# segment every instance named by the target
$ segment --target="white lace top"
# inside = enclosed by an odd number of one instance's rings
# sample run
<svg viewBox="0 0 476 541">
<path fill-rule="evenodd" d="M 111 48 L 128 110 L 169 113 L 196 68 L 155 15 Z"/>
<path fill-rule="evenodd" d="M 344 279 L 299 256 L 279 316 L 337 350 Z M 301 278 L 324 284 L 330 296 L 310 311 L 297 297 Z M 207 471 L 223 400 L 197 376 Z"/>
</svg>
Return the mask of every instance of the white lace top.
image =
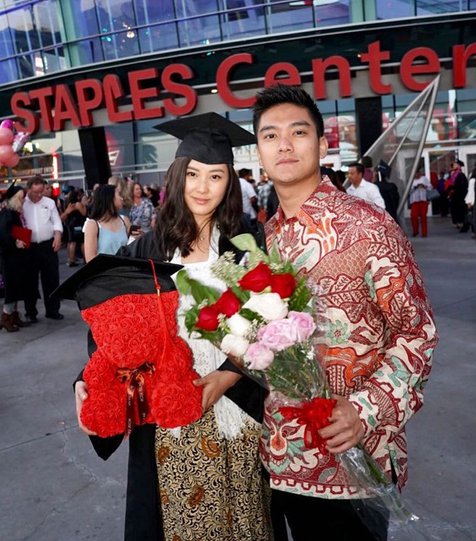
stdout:
<svg viewBox="0 0 476 541">
<path fill-rule="evenodd" d="M 178 323 L 179 334 L 188 344 L 193 352 L 195 369 L 200 376 L 204 376 L 216 370 L 226 359 L 225 354 L 205 339 L 195 339 L 190 337 L 184 323 L 185 313 L 195 302 L 192 296 L 181 294 L 179 298 Z M 220 434 L 226 438 L 231 439 L 240 435 L 244 424 L 245 420 L 255 421 L 233 402 L 223 395 L 214 406 L 214 412 Z M 191 277 L 224 292 L 226 285 L 212 274 L 211 265 L 218 260 L 218 245 L 219 231 L 215 228 L 212 234 L 211 244 L 207 261 L 191 263 L 182 263 L 180 252 L 177 250 L 171 262 L 183 265 Z"/>
</svg>

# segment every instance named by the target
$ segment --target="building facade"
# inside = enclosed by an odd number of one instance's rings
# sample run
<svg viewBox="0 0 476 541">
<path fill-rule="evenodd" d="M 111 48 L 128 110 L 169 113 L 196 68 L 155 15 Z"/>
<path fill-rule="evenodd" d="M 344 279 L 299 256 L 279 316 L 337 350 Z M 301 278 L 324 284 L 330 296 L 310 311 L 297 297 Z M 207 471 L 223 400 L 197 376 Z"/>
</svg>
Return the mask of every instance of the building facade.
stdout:
<svg viewBox="0 0 476 541">
<path fill-rule="evenodd" d="M 35 172 L 71 184 L 91 186 L 111 173 L 135 176 L 143 183 L 160 184 L 178 143 L 154 128 L 170 117 L 212 111 L 223 113 L 251 129 L 251 109 L 256 90 L 279 82 L 302 85 L 315 99 L 323 114 L 330 150 L 326 164 L 338 169 L 360 157 L 380 134 L 439 73 L 440 86 L 424 152 L 426 172 L 436 176 L 449 169 L 449 163 L 456 157 L 463 160 L 469 173 L 476 165 L 476 0 L 102 0 L 0 0 L 0 119 L 15 118 L 17 129 L 31 131 L 31 138 L 17 167 L 12 170 L 2 169 L 2 177 L 24 178 Z M 254 147 L 240 149 L 236 156 L 237 165 L 251 167 L 259 174 Z"/>
</svg>

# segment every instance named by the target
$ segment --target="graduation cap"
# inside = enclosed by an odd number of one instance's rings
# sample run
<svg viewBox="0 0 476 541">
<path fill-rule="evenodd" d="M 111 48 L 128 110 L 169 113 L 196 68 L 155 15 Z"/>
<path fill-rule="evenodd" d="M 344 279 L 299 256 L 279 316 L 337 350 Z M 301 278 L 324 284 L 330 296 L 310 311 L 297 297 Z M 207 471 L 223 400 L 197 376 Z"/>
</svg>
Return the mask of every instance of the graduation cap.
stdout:
<svg viewBox="0 0 476 541">
<path fill-rule="evenodd" d="M 170 121 L 154 126 L 155 128 L 172 135 L 182 140 L 175 154 L 175 158 L 184 157 L 191 158 L 205 164 L 234 164 L 232 147 L 257 143 L 254 135 L 233 122 L 216 113 L 212 112 L 193 116 L 185 117 Z"/>
<path fill-rule="evenodd" d="M 14 195 L 20 191 L 23 191 L 23 188 L 21 186 L 17 186 L 16 184 L 16 180 L 14 180 L 9 186 L 6 191 L 5 194 L 4 199 L 7 200 L 11 199 Z"/>
<path fill-rule="evenodd" d="M 157 289 L 155 281 L 156 278 L 162 292 L 174 290 L 175 286 L 171 276 L 183 267 L 180 265 L 149 260 L 104 254 L 99 254 L 67 279 L 53 292 L 52 296 L 63 299 L 71 299 L 77 301 L 81 310 L 91 307 L 119 295 L 130 294 L 141 294 L 154 293 Z"/>
</svg>

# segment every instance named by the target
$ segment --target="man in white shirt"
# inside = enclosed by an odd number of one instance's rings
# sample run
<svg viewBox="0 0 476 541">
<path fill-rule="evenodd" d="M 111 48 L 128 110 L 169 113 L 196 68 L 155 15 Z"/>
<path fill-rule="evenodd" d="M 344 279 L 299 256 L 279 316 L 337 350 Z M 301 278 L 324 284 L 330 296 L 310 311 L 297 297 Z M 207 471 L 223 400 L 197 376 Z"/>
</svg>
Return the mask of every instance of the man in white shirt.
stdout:
<svg viewBox="0 0 476 541">
<path fill-rule="evenodd" d="M 347 189 L 347 193 L 354 196 L 375 204 L 385 209 L 385 203 L 377 186 L 372 183 L 367 181 L 363 178 L 364 172 L 364 166 L 361 164 L 356 162 L 349 165 L 348 170 L 348 178 L 351 184 Z"/>
<path fill-rule="evenodd" d="M 247 179 L 248 177 L 251 178 L 252 171 L 249 169 L 243 168 L 239 170 L 239 178 L 242 195 L 243 207 L 243 212 L 245 219 L 249 225 L 255 221 L 257 215 L 256 211 L 253 206 L 257 204 L 257 195 L 251 183 Z"/>
<path fill-rule="evenodd" d="M 55 202 L 44 195 L 45 180 L 38 174 L 27 181 L 27 195 L 25 199 L 23 210 L 26 226 L 32 230 L 32 241 L 30 246 L 32 267 L 30 277 L 32 281 L 32 291 L 38 291 L 38 280 L 41 275 L 41 280 L 44 304 L 47 318 L 59 320 L 64 317 L 59 311 L 61 302 L 57 299 L 51 299 L 50 295 L 59 284 L 59 271 L 58 252 L 61 246 L 61 241 L 63 226 Z M 38 313 L 36 306 L 38 295 L 25 301 L 26 319 L 31 322 L 36 322 Z"/>
</svg>

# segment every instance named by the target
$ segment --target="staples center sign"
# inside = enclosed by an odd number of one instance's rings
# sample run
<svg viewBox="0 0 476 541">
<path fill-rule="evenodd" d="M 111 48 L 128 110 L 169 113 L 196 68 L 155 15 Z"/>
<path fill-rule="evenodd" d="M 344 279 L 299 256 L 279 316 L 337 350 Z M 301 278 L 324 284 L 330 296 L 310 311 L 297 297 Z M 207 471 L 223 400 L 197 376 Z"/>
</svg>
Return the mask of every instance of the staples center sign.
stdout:
<svg viewBox="0 0 476 541">
<path fill-rule="evenodd" d="M 33 134 L 41 128 L 45 132 L 63 131 L 66 122 L 70 122 L 75 129 L 94 126 L 93 111 L 105 108 L 109 122 L 116 123 L 163 117 L 167 113 L 176 116 L 191 114 L 197 106 L 198 96 L 192 85 L 194 76 L 192 69 L 183 63 L 171 63 L 161 71 L 154 67 L 127 72 L 128 92 L 117 74 L 109 73 L 101 80 L 91 78 L 77 81 L 72 85 L 61 84 L 39 88 L 27 92 L 21 91 L 14 94 L 11 99 L 12 113 L 25 125 L 25 129 Z M 428 83 L 415 80 L 416 75 L 437 75 L 441 70 L 440 58 L 433 49 L 426 47 L 416 47 L 406 52 L 400 61 L 399 76 L 403 85 L 411 91 L 422 91 Z M 327 70 L 337 70 L 340 97 L 352 97 L 351 68 L 349 61 L 343 56 L 336 55 L 323 58 L 310 59 L 315 100 L 327 99 L 325 75 Z M 220 63 L 216 72 L 217 93 L 229 108 L 248 108 L 253 106 L 255 97 L 239 97 L 231 88 L 233 72 L 238 68 L 256 63 L 251 53 L 239 53 L 230 56 Z M 381 49 L 380 41 L 374 41 L 360 57 L 360 63 L 368 66 L 369 86 L 376 95 L 392 94 L 393 86 L 382 81 L 382 66 L 391 60 L 391 52 Z M 452 49 L 453 89 L 465 88 L 467 79 L 467 68 L 470 58 L 476 56 L 476 42 L 468 45 L 454 45 Z M 277 62 L 268 67 L 264 75 L 264 86 L 268 87 L 278 83 L 297 85 L 302 83 L 301 75 L 296 66 L 288 62 Z M 119 109 L 119 102 L 129 94 L 131 103 L 129 107 Z M 161 100 L 161 105 L 152 107 L 150 102 Z M 168 96 L 161 99 L 162 90 Z"/>
</svg>

